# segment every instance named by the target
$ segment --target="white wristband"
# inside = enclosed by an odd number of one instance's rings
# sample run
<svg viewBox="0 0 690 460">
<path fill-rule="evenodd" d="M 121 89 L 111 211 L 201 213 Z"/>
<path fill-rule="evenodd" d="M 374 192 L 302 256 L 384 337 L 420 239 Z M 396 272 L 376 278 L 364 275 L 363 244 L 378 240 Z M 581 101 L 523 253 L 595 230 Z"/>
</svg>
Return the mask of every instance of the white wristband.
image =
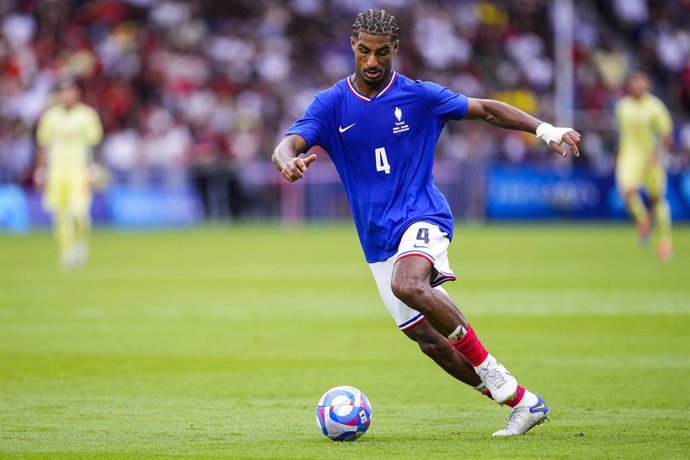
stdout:
<svg viewBox="0 0 690 460">
<path fill-rule="evenodd" d="M 536 136 L 544 141 L 548 146 L 552 140 L 553 141 L 560 145 L 563 141 L 562 136 L 568 132 L 573 131 L 573 129 L 568 127 L 563 128 L 559 127 L 554 127 L 553 125 L 544 122 L 539 125 L 536 130 Z"/>
</svg>

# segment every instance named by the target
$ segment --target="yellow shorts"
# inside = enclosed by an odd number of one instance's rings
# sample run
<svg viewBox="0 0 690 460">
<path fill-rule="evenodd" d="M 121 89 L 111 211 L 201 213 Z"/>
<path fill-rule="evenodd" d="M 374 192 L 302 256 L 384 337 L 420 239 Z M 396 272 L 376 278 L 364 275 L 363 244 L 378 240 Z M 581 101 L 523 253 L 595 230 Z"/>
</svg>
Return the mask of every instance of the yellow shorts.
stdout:
<svg viewBox="0 0 690 460">
<path fill-rule="evenodd" d="M 658 162 L 651 164 L 645 164 L 645 162 L 623 160 L 618 162 L 616 166 L 616 180 L 620 192 L 624 194 L 630 191 L 636 191 L 644 188 L 652 198 L 664 196 L 666 192 L 666 173 L 662 165 Z"/>
<path fill-rule="evenodd" d="M 51 212 L 69 212 L 76 215 L 82 215 L 89 212 L 92 199 L 92 193 L 89 184 L 88 175 L 80 175 L 57 177 L 49 177 L 46 186 L 43 197 L 43 204 L 46 209 Z"/>
</svg>

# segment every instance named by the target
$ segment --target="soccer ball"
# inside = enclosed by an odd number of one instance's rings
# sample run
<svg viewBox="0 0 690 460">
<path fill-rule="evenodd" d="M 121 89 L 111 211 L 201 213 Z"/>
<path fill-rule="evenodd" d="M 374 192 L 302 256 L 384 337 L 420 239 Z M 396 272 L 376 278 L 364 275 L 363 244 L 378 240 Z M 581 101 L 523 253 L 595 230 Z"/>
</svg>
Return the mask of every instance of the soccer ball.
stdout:
<svg viewBox="0 0 690 460">
<path fill-rule="evenodd" d="M 359 389 L 349 386 L 338 386 L 327 391 L 318 402 L 316 410 L 316 421 L 325 436 L 335 441 L 354 441 L 366 432 L 371 423 L 372 413 L 371 406 L 365 395 Z"/>
</svg>

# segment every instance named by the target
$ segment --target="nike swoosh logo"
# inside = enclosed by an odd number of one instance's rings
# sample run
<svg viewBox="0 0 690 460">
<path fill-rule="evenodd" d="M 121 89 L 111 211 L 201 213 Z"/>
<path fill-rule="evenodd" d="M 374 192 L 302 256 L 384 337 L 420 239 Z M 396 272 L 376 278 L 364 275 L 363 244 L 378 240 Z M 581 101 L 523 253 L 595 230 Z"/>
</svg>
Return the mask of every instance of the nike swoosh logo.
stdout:
<svg viewBox="0 0 690 460">
<path fill-rule="evenodd" d="M 545 408 L 545 404 L 543 402 L 538 405 L 539 406 L 535 406 L 531 409 L 537 410 Z"/>
<path fill-rule="evenodd" d="M 416 248 L 424 248 L 428 249 L 429 247 L 430 246 L 420 245 L 422 246 L 418 245 L 415 244 L 413 247 Z"/>
<path fill-rule="evenodd" d="M 353 127 L 356 123 L 356 122 L 344 128 L 343 127 L 339 127 L 339 132 L 342 133 L 346 132 L 348 130 Z"/>
</svg>

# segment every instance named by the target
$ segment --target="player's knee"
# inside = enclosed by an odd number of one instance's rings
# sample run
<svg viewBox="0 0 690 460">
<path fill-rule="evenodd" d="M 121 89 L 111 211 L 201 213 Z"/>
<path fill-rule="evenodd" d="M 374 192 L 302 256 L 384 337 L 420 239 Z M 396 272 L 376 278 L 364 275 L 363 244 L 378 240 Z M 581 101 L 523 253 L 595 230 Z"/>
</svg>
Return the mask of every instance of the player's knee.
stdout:
<svg viewBox="0 0 690 460">
<path fill-rule="evenodd" d="M 431 287 L 419 281 L 410 279 L 400 279 L 396 277 L 392 280 L 391 287 L 392 291 L 395 296 L 409 306 L 414 308 L 423 313 L 427 291 Z"/>
<path fill-rule="evenodd" d="M 637 194 L 638 193 L 637 190 L 633 189 L 627 189 L 623 191 L 623 195 L 625 200 L 628 201 L 634 198 Z"/>
</svg>

